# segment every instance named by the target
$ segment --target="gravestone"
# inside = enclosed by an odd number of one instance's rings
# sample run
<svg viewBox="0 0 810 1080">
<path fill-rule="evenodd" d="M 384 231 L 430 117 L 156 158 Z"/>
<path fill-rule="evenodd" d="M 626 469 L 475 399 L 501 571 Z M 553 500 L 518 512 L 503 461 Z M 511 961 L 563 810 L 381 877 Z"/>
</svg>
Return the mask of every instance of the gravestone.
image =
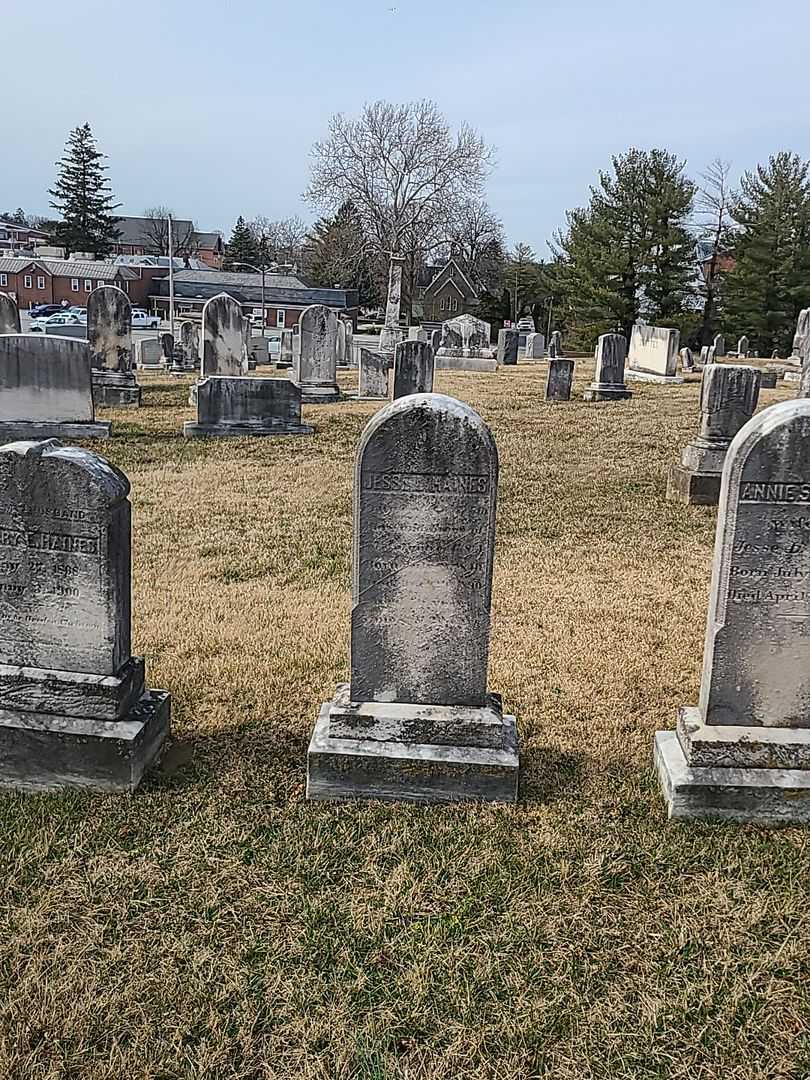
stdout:
<svg viewBox="0 0 810 1080">
<path fill-rule="evenodd" d="M 429 341 L 434 351 L 434 357 L 441 347 L 443 330 L 439 328 L 432 331 L 429 337 Z"/>
<path fill-rule="evenodd" d="M 249 355 L 255 366 L 262 366 L 269 365 L 270 361 L 268 339 L 262 335 L 256 336 L 251 335 L 249 339 Z"/>
<path fill-rule="evenodd" d="M 345 334 L 345 348 L 346 366 L 351 367 L 354 363 L 354 327 L 351 320 L 344 320 Z"/>
<path fill-rule="evenodd" d="M 709 362 L 710 347 L 705 345 L 701 347 L 699 359 L 698 367 L 701 371 Z"/>
<path fill-rule="evenodd" d="M 548 354 L 549 358 L 557 358 L 563 356 L 562 339 L 561 331 L 554 331 L 551 335 L 548 348 Z"/>
<path fill-rule="evenodd" d="M 170 695 L 145 689 L 143 660 L 130 655 L 131 519 L 128 479 L 103 458 L 84 450 L 47 440 L 16 442 L 0 447 L 0 545 L 4 550 L 0 598 L 0 786 L 31 791 L 53 791 L 72 786 L 105 791 L 133 790 L 160 749 L 169 731 Z"/>
<path fill-rule="evenodd" d="M 135 343 L 135 358 L 136 366 L 140 369 L 162 370 L 164 366 L 163 361 L 163 352 L 161 341 L 157 338 L 143 338 Z"/>
<path fill-rule="evenodd" d="M 199 353 L 200 339 L 198 324 L 187 319 L 180 326 L 180 337 L 183 360 L 183 365 L 186 370 L 194 370 L 200 361 Z"/>
<path fill-rule="evenodd" d="M 233 377 L 213 376 L 198 382 L 196 395 L 197 421 L 184 423 L 183 433 L 186 438 L 207 437 L 253 437 L 279 435 L 312 435 L 314 428 L 301 424 L 301 393 L 299 387 L 284 378 L 275 379 L 246 376 Z"/>
<path fill-rule="evenodd" d="M 132 367 L 131 304 L 125 292 L 116 286 L 101 286 L 91 292 L 87 301 L 87 339 L 93 376 L 93 391 L 95 404 L 112 407 L 139 407 L 141 403 L 141 388 L 137 385 Z"/>
<path fill-rule="evenodd" d="M 545 392 L 545 399 L 551 401 L 569 401 L 571 396 L 574 368 L 574 360 L 559 357 L 550 359 Z"/>
<path fill-rule="evenodd" d="M 691 349 L 687 347 L 680 349 L 681 368 L 683 372 L 693 372 L 695 369 L 695 365 L 693 355 Z"/>
<path fill-rule="evenodd" d="M 718 333 L 713 340 L 712 348 L 714 349 L 714 358 L 721 358 L 726 355 L 725 340 L 724 336 Z"/>
<path fill-rule="evenodd" d="M 526 338 L 525 357 L 528 359 L 542 359 L 545 355 L 545 338 L 543 334 L 539 333 L 529 333 Z"/>
<path fill-rule="evenodd" d="M 490 372 L 495 372 L 497 368 L 496 354 L 491 345 L 491 328 L 490 324 L 467 313 L 444 322 L 441 328 L 440 346 L 437 353 L 434 353 L 436 366 L 441 369 Z"/>
<path fill-rule="evenodd" d="M 408 331 L 408 340 L 426 342 L 428 341 L 428 335 L 426 330 L 419 326 L 411 326 Z"/>
<path fill-rule="evenodd" d="M 6 293 L 0 292 L 0 334 L 17 334 L 21 332 L 21 325 L 18 307 L 14 299 Z"/>
<path fill-rule="evenodd" d="M 794 336 L 791 356 L 788 362 L 803 364 L 810 359 L 810 308 L 801 311 L 798 317 L 796 332 Z"/>
<path fill-rule="evenodd" d="M 400 318 L 402 283 L 404 256 L 392 255 L 390 261 L 388 290 L 384 328 L 381 333 L 380 344 L 380 352 L 393 354 L 396 345 L 403 340 L 403 331 L 400 325 Z"/>
<path fill-rule="evenodd" d="M 337 334 L 336 339 L 336 365 L 340 367 L 345 367 L 348 363 L 346 353 L 346 326 L 344 320 L 338 318 L 336 325 Z"/>
<path fill-rule="evenodd" d="M 810 588 L 810 516 L 810 400 L 791 400 L 764 409 L 738 432 L 727 453 L 721 489 L 699 705 L 679 709 L 676 730 L 656 733 L 655 760 L 670 817 L 681 819 L 722 819 L 760 824 L 810 822 Z"/>
<path fill-rule="evenodd" d="M 742 335 L 738 341 L 737 350 L 737 354 L 738 358 L 748 358 L 750 351 L 750 344 L 749 339 L 746 335 Z"/>
<path fill-rule="evenodd" d="M 728 365 L 710 364 L 704 370 L 701 383 L 699 434 L 683 450 L 681 463 L 670 470 L 666 498 L 687 504 L 716 505 L 719 499 L 722 470 L 731 441 L 743 425 L 751 419 L 757 407 L 762 373 L 758 369 L 745 365 Z"/>
<path fill-rule="evenodd" d="M 297 338 L 298 348 L 294 354 L 295 362 L 291 380 L 301 388 L 302 403 L 331 403 L 339 400 L 340 394 L 336 379 L 338 321 L 335 313 L 323 305 L 312 305 L 304 310 L 300 319 L 300 332 Z"/>
<path fill-rule="evenodd" d="M 512 366 L 517 364 L 518 358 L 519 335 L 517 330 L 504 328 L 499 331 L 498 337 L 497 362 L 500 365 Z"/>
<path fill-rule="evenodd" d="M 390 355 L 377 352 L 360 347 L 358 351 L 358 399 L 387 399 L 389 395 L 389 372 L 391 368 L 391 359 Z"/>
<path fill-rule="evenodd" d="M 378 412 L 363 432 L 356 462 L 350 684 L 338 687 L 334 700 L 323 705 L 309 746 L 307 796 L 312 799 L 382 798 L 418 801 L 457 800 L 516 801 L 519 752 L 514 717 L 503 715 L 500 697 L 488 692 L 487 681 L 498 465 L 496 447 L 487 426 L 469 406 L 443 395 L 421 394 L 402 398 Z"/>
<path fill-rule="evenodd" d="M 599 336 L 596 352 L 595 380 L 584 390 L 583 397 L 585 401 L 609 401 L 632 398 L 632 392 L 628 390 L 624 380 L 625 363 L 627 346 L 626 340 L 622 334 L 607 334 Z"/>
<path fill-rule="evenodd" d="M 432 393 L 434 374 L 434 359 L 431 347 L 427 343 L 418 341 L 403 341 L 396 346 L 393 365 L 393 375 L 391 383 L 392 400 L 415 394 Z"/>
<path fill-rule="evenodd" d="M 642 323 L 635 323 L 632 329 L 627 359 L 626 378 L 630 380 L 670 384 L 684 382 L 677 372 L 680 332 L 676 329 L 652 326 Z"/>
<path fill-rule="evenodd" d="M 290 329 L 283 329 L 281 335 L 281 344 L 280 355 L 278 367 L 292 367 L 294 355 L 293 352 L 293 331 Z"/>
<path fill-rule="evenodd" d="M 240 304 L 226 293 L 220 293 L 208 300 L 202 309 L 202 335 L 201 378 L 212 376 L 238 377 L 247 373 L 248 361 L 245 347 L 243 318 Z"/>
<path fill-rule="evenodd" d="M 86 341 L 40 335 L 11 334 L 0 336 L 0 443 L 23 440 L 59 438 L 69 440 L 110 437 L 111 427 L 110 422 L 96 422 L 94 411 L 94 399 L 89 348 Z"/>
<path fill-rule="evenodd" d="M 174 360 L 174 351 L 175 347 L 174 338 L 171 333 L 165 333 L 160 335 L 161 356 L 163 366 L 167 368 L 172 367 Z"/>
</svg>

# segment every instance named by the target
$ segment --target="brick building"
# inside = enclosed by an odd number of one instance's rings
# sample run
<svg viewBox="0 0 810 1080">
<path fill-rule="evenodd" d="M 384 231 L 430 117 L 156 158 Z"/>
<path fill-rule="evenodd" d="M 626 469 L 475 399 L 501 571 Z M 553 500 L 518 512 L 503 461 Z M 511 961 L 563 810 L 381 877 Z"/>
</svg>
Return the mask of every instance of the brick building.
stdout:
<svg viewBox="0 0 810 1080">
<path fill-rule="evenodd" d="M 48 233 L 26 225 L 22 225 L 0 220 L 0 256 L 9 255 L 19 251 L 32 251 L 38 246 L 49 242 Z"/>
<path fill-rule="evenodd" d="M 87 298 L 95 288 L 106 285 L 116 285 L 127 293 L 133 306 L 144 306 L 152 289 L 152 277 L 165 275 L 165 268 L 120 266 L 112 262 L 46 259 L 27 256 L 4 257 L 0 254 L 0 290 L 12 296 L 22 311 L 36 304 L 60 304 L 65 301 L 72 306 L 86 306 Z"/>
<path fill-rule="evenodd" d="M 157 251 L 157 247 L 164 247 L 167 239 L 167 228 L 163 220 L 140 217 L 121 217 L 115 225 L 120 234 L 112 249 L 112 255 L 130 255 L 167 254 L 166 250 Z M 184 219 L 173 219 L 173 235 L 176 253 L 186 252 L 212 268 L 221 268 L 225 244 L 219 232 L 202 232 L 195 230 L 192 221 Z"/>
<path fill-rule="evenodd" d="M 281 329 L 295 327 L 304 308 L 314 304 L 323 304 L 350 319 L 356 325 L 359 303 L 357 290 L 324 288 L 312 285 L 303 278 L 292 274 L 266 273 L 265 278 L 265 304 L 268 327 Z M 174 273 L 175 311 L 177 317 L 199 317 L 205 301 L 224 291 L 240 303 L 244 313 L 261 318 L 261 274 L 218 271 L 184 270 Z M 150 297 L 150 307 L 163 317 L 167 315 L 169 303 L 168 277 L 154 280 L 155 289 Z"/>
</svg>

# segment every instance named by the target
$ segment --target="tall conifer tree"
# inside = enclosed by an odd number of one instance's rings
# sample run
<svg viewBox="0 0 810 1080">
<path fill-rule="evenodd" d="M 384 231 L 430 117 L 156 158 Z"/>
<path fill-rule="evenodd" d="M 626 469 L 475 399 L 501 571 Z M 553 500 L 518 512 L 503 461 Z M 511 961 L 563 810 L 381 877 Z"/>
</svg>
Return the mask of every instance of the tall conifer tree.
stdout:
<svg viewBox="0 0 810 1080">
<path fill-rule="evenodd" d="M 57 163 L 58 171 L 57 180 L 49 193 L 52 197 L 50 205 L 61 213 L 61 220 L 55 229 L 54 240 L 65 248 L 67 254 L 74 251 L 88 251 L 99 257 L 107 256 L 120 233 L 114 212 L 120 204 L 114 203 L 103 155 L 98 149 L 89 124 L 85 123 L 72 131 L 67 140 L 64 155 Z"/>
</svg>

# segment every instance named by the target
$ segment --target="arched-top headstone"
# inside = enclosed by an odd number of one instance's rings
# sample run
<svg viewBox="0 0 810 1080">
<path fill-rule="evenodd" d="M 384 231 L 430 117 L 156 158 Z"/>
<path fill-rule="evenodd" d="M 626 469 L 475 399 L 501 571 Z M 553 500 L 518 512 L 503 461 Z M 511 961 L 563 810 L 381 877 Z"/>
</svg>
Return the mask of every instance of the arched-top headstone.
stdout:
<svg viewBox="0 0 810 1080">
<path fill-rule="evenodd" d="M 689 347 L 685 347 L 680 350 L 681 369 L 685 372 L 692 372 L 695 368 L 694 359 L 692 351 Z"/>
<path fill-rule="evenodd" d="M 242 311 L 239 303 L 226 293 L 221 293 L 206 301 L 202 311 L 201 378 L 217 375 L 234 377 L 246 374 L 247 362 Z"/>
<path fill-rule="evenodd" d="M 810 590 L 805 586 L 810 578 L 810 474 L 810 400 L 782 402 L 761 412 L 742 428 L 728 449 L 721 488 L 700 703 L 701 718 L 708 724 L 777 727 L 810 727 Z"/>
<path fill-rule="evenodd" d="M 563 356 L 562 337 L 561 331 L 555 330 L 551 335 L 548 347 L 548 354 L 549 358 L 558 358 Z"/>
<path fill-rule="evenodd" d="M 0 588 L 0 663 L 113 676 L 130 656 L 130 485 L 125 475 L 96 454 L 50 441 L 10 443 L 0 449 L 0 535 L 6 555 L 6 570 Z"/>
<path fill-rule="evenodd" d="M 14 299 L 6 293 L 0 292 L 0 334 L 21 333 L 21 325 L 18 307 Z"/>
<path fill-rule="evenodd" d="M 746 358 L 749 356 L 750 348 L 750 343 L 747 335 L 743 335 L 738 339 L 737 354 L 739 358 Z"/>
<path fill-rule="evenodd" d="M 0 785 L 33 790 L 56 790 L 70 785 L 102 790 L 132 790 L 160 749 L 169 727 L 169 697 L 165 692 L 145 689 L 143 659 L 131 656 L 131 517 L 127 477 L 99 455 L 52 440 L 14 442 L 0 447 L 0 544 L 4 550 L 0 597 Z"/>
<path fill-rule="evenodd" d="M 792 350 L 792 355 L 796 357 L 803 363 L 810 358 L 810 308 L 802 310 L 798 316 L 796 332 L 794 336 Z"/>
<path fill-rule="evenodd" d="M 498 462 L 496 447 L 488 427 L 470 407 L 445 395 L 419 394 L 396 401 L 378 413 L 364 431 L 357 454 L 355 485 L 351 675 L 351 700 L 481 706 L 487 702 L 487 678 Z"/>
<path fill-rule="evenodd" d="M 392 388 L 392 400 L 409 395 L 431 393 L 433 388 L 434 370 L 434 361 L 433 350 L 427 342 L 408 340 L 396 344 L 393 367 Z"/>
<path fill-rule="evenodd" d="M 132 370 L 132 353 L 131 304 L 125 292 L 116 286 L 101 286 L 91 292 L 87 301 L 87 340 L 90 348 L 91 366 L 103 372 L 128 373 Z"/>
<path fill-rule="evenodd" d="M 714 336 L 713 342 L 714 356 L 718 358 L 724 357 L 726 354 L 725 339 L 723 334 L 719 333 Z"/>
<path fill-rule="evenodd" d="M 311 305 L 303 311 L 300 320 L 300 349 L 294 352 L 293 381 L 301 387 L 302 401 L 311 403 L 336 401 L 339 397 L 336 376 L 338 330 L 336 313 L 323 305 Z"/>
</svg>

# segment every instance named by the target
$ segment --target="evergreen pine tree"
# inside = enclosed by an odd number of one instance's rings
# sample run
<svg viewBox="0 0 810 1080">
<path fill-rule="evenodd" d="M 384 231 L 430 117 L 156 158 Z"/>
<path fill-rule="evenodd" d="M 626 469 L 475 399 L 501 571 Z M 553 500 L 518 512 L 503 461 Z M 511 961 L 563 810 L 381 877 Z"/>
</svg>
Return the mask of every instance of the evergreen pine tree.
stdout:
<svg viewBox="0 0 810 1080">
<path fill-rule="evenodd" d="M 663 150 L 642 151 L 633 149 L 613 159 L 613 173 L 600 173 L 599 185 L 592 189 L 588 206 L 568 212 L 568 230 L 556 240 L 566 266 L 565 287 L 569 299 L 574 341 L 591 349 L 599 334 L 619 328 L 629 338 L 632 327 L 639 317 L 676 323 L 686 308 L 694 275 L 694 244 L 687 227 L 695 188 L 683 174 L 683 163 Z"/>
<path fill-rule="evenodd" d="M 360 216 L 351 200 L 346 200 L 333 217 L 325 217 L 318 220 L 313 227 L 310 239 L 310 275 L 314 283 L 327 287 L 353 288 L 358 290 L 360 303 L 366 305 L 377 302 L 379 298 L 372 267 L 366 253 L 366 245 Z"/>
<path fill-rule="evenodd" d="M 223 265 L 224 269 L 237 271 L 244 269 L 237 264 L 244 263 L 256 264 L 260 256 L 259 247 L 254 233 L 241 215 L 237 219 L 230 238 L 226 246 Z"/>
<path fill-rule="evenodd" d="M 59 171 L 54 187 L 48 191 L 52 198 L 50 205 L 61 212 L 62 219 L 57 228 L 54 240 L 65 247 L 67 255 L 73 251 L 89 251 L 100 257 L 108 254 L 120 233 L 116 226 L 118 220 L 112 212 L 121 204 L 114 204 L 103 160 L 105 156 L 98 150 L 89 123 L 72 130 L 68 138 L 64 155 L 57 163 Z"/>
<path fill-rule="evenodd" d="M 799 311 L 810 305 L 810 165 L 794 153 L 782 152 L 742 178 L 741 189 L 732 205 L 732 216 L 737 226 L 735 237 L 735 267 L 723 284 L 726 307 L 725 325 L 736 333 L 747 334 L 761 356 L 768 356 L 775 347 L 781 355 L 789 355 Z"/>
</svg>

